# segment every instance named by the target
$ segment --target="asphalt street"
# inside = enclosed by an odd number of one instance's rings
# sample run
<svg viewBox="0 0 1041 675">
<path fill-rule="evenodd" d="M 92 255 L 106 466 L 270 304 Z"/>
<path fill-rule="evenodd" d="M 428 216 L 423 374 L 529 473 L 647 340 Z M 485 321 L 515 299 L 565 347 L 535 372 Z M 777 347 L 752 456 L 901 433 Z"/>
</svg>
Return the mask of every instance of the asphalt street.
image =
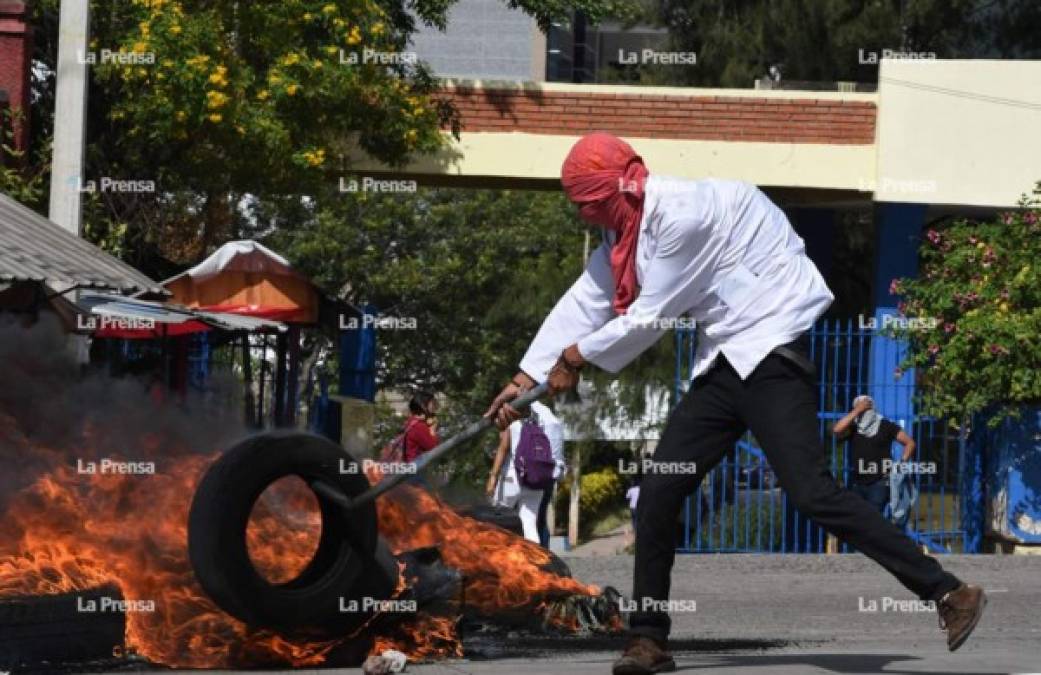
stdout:
<svg viewBox="0 0 1041 675">
<path fill-rule="evenodd" d="M 840 555 L 679 555 L 673 578 L 673 599 L 688 601 L 673 616 L 674 651 L 680 672 L 773 674 L 856 673 L 1041 673 L 1041 556 L 942 556 L 943 565 L 961 578 L 984 586 L 991 598 L 984 617 L 970 640 L 954 655 L 948 652 L 934 612 L 914 602 L 915 598 L 873 562 L 858 554 Z M 437 664 L 410 664 L 408 671 L 423 675 L 489 674 L 566 675 L 607 675 L 621 640 L 548 641 L 543 646 L 522 640 L 505 640 L 495 652 Z M 589 583 L 613 585 L 626 593 L 630 591 L 632 556 L 568 558 L 575 576 Z"/>
</svg>

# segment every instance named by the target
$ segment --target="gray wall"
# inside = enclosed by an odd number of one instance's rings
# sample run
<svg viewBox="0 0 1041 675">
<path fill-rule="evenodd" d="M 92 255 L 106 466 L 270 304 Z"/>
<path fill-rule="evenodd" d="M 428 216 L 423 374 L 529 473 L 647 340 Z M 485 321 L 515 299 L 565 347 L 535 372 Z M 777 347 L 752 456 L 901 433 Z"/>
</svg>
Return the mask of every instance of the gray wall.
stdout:
<svg viewBox="0 0 1041 675">
<path fill-rule="evenodd" d="M 422 60 L 429 64 L 437 76 L 458 78 L 539 81 L 544 79 L 545 63 L 544 42 L 532 18 L 520 10 L 510 10 L 502 0 L 460 0 L 450 10 L 445 33 L 422 24 L 413 38 L 412 48 Z"/>
</svg>

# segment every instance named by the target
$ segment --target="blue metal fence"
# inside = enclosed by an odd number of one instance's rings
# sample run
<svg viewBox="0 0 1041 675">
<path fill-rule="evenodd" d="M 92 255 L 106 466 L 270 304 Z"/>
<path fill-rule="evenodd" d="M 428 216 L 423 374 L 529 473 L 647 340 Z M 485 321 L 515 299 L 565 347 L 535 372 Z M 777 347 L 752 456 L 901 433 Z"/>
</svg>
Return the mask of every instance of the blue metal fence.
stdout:
<svg viewBox="0 0 1041 675">
<path fill-rule="evenodd" d="M 830 457 L 833 474 L 845 485 L 851 473 L 845 442 L 832 436 L 831 426 L 851 409 L 853 398 L 865 392 L 873 397 L 881 414 L 900 425 L 916 441 L 915 462 L 925 462 L 936 472 L 913 474 L 918 496 L 907 524 L 908 534 L 932 552 L 962 552 L 966 534 L 960 520 L 961 502 L 959 489 L 965 470 L 960 460 L 966 443 L 964 430 L 914 412 L 915 372 L 879 374 L 878 364 L 899 363 L 905 344 L 884 335 L 868 321 L 860 320 L 821 320 L 811 332 L 811 352 L 817 371 L 819 393 L 818 418 L 822 442 Z M 850 551 L 847 545 L 829 541 L 826 533 L 790 505 L 752 434 L 746 434 L 687 500 L 682 516 L 682 533 L 678 548 L 680 552 L 799 552 Z M 695 332 L 681 329 L 676 332 L 675 403 L 686 390 L 694 360 Z"/>
</svg>

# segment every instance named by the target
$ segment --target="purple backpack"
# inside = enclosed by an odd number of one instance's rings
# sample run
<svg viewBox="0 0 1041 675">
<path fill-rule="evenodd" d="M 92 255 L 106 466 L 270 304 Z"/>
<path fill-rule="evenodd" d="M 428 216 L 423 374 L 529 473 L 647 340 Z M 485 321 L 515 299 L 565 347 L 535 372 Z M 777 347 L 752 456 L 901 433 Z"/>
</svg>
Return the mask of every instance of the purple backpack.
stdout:
<svg viewBox="0 0 1041 675">
<path fill-rule="evenodd" d="M 515 455 L 514 464 L 519 482 L 522 486 L 536 490 L 543 490 L 552 487 L 555 481 L 553 475 L 556 464 L 553 458 L 551 444 L 546 434 L 534 419 L 529 419 L 522 423 L 522 428 Z"/>
</svg>

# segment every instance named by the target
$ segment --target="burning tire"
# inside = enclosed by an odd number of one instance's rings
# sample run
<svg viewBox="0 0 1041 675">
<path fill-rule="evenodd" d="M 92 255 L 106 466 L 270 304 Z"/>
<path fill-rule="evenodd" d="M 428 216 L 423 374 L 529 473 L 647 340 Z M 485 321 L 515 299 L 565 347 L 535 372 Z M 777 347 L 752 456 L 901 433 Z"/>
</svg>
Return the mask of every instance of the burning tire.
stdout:
<svg viewBox="0 0 1041 675">
<path fill-rule="evenodd" d="M 375 505 L 367 504 L 348 516 L 337 506 L 316 493 L 322 520 L 321 534 L 312 559 L 297 577 L 283 584 L 271 583 L 257 571 L 248 553 L 246 531 L 253 507 L 264 490 L 282 477 L 297 476 L 309 483 L 318 478 L 354 497 L 370 485 L 356 462 L 341 447 L 322 437 L 293 431 L 279 431 L 253 436 L 228 449 L 208 470 L 198 487 L 191 506 L 188 525 L 190 562 L 203 589 L 223 610 L 251 626 L 283 631 L 341 631 L 363 624 L 372 614 L 364 611 L 362 599 L 382 600 L 391 597 L 398 583 L 398 566 L 378 535 Z"/>
</svg>

